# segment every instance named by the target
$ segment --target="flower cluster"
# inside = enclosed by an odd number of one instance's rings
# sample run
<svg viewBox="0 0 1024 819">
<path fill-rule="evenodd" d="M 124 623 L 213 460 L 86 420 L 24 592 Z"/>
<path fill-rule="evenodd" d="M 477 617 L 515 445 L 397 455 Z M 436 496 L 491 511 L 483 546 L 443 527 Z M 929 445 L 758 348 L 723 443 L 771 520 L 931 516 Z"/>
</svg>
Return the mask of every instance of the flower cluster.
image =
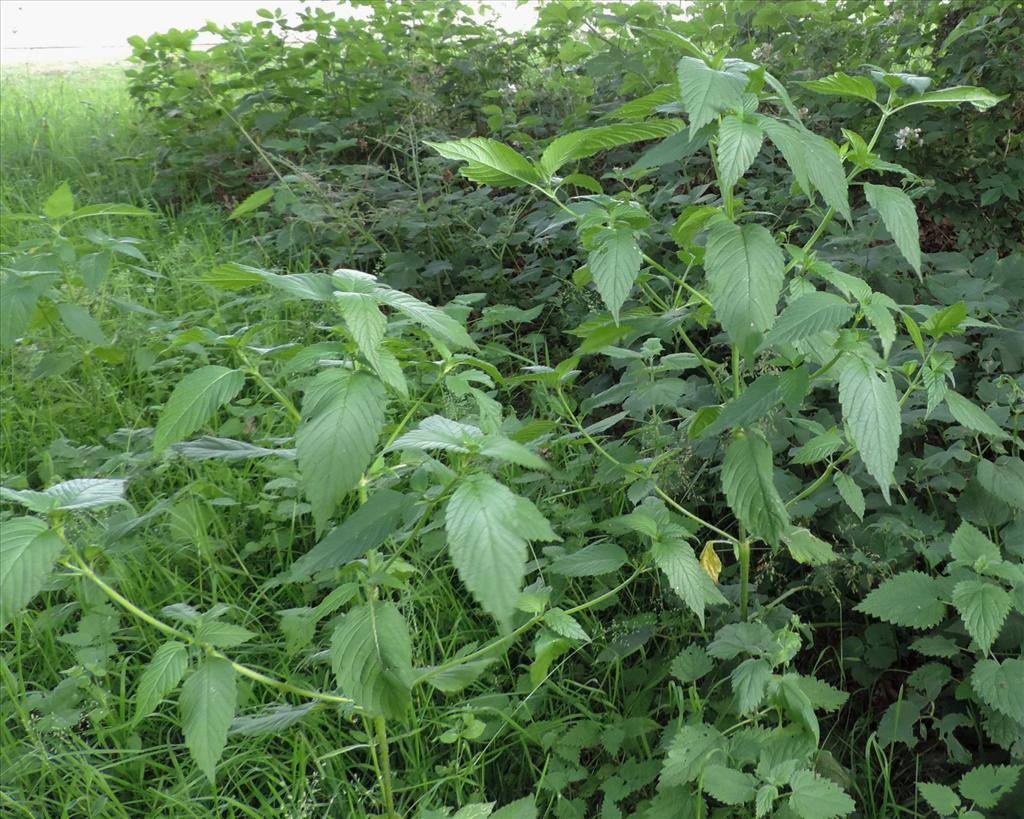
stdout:
<svg viewBox="0 0 1024 819">
<path fill-rule="evenodd" d="M 908 145 L 923 145 L 923 141 L 920 128 L 903 127 L 896 133 L 895 137 L 896 149 L 901 150 Z"/>
</svg>

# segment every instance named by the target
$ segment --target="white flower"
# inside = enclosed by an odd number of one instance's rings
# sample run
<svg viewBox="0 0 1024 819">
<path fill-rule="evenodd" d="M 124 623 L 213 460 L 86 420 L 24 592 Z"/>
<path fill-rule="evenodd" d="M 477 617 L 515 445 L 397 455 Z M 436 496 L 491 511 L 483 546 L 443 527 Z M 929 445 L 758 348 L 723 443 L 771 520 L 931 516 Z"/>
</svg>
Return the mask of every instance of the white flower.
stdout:
<svg viewBox="0 0 1024 819">
<path fill-rule="evenodd" d="M 905 126 L 896 133 L 895 138 L 896 149 L 901 150 L 908 145 L 923 145 L 923 141 L 920 128 L 912 128 Z"/>
</svg>

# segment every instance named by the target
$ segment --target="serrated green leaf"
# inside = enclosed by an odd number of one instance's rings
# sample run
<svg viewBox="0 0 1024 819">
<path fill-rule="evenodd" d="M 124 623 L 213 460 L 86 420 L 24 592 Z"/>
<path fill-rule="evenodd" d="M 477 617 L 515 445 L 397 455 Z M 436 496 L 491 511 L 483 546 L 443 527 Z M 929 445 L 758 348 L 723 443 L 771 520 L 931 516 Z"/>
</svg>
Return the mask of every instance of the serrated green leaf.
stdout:
<svg viewBox="0 0 1024 819">
<path fill-rule="evenodd" d="M 739 65 L 730 63 L 724 70 L 717 70 L 710 67 L 702 60 L 692 57 L 682 57 L 677 66 L 677 76 L 680 95 L 690 120 L 690 134 L 695 134 L 703 126 L 712 121 L 718 113 L 727 110 L 742 110 L 742 96 L 749 80 Z"/>
<path fill-rule="evenodd" d="M 727 602 L 701 567 L 691 547 L 681 539 L 664 538 L 658 537 L 652 542 L 651 553 L 655 563 L 665 574 L 673 590 L 697 616 L 699 621 L 703 627 L 705 607 L 709 605 L 722 604 Z"/>
<path fill-rule="evenodd" d="M 161 645 L 153 655 L 139 679 L 135 700 L 135 720 L 140 719 L 152 713 L 163 698 L 178 685 L 185 673 L 188 663 L 187 647 L 182 643 L 172 640 Z"/>
<path fill-rule="evenodd" d="M 239 646 L 259 635 L 249 630 L 233 624 L 216 621 L 208 621 L 200 624 L 195 632 L 195 638 L 199 643 L 228 648 Z"/>
<path fill-rule="evenodd" d="M 741 227 L 731 222 L 723 221 L 715 225 L 709 232 L 705 255 L 705 266 L 715 312 L 732 343 L 745 347 L 759 334 L 770 330 L 775 320 L 776 308 L 783 282 L 783 255 L 769 231 L 760 225 L 748 224 Z"/>
<path fill-rule="evenodd" d="M 430 667 L 418 669 L 425 682 L 444 693 L 453 694 L 463 690 L 479 678 L 483 673 L 494 661 L 493 659 L 481 659 L 452 666 Z"/>
<path fill-rule="evenodd" d="M 817 292 L 807 294 L 796 299 L 783 310 L 763 343 L 763 347 L 791 344 L 827 331 L 835 330 L 844 325 L 853 313 L 853 308 L 847 301 L 836 295 L 824 292 Z"/>
<path fill-rule="evenodd" d="M 979 483 L 985 490 L 1009 505 L 1019 509 L 1024 509 L 1024 460 L 1018 457 L 1006 456 L 1001 456 L 994 462 L 986 460 L 979 461 L 976 472 L 976 476 Z"/>
<path fill-rule="evenodd" d="M 747 714 L 752 712 L 760 705 L 764 698 L 767 685 L 772 675 L 771 665 L 763 658 L 748 658 L 733 670 L 730 676 L 732 687 L 737 699 L 737 709 L 740 714 Z"/>
<path fill-rule="evenodd" d="M 819 191 L 826 204 L 842 215 L 847 222 L 852 221 L 849 203 L 848 184 L 842 161 L 834 144 L 829 140 L 802 128 L 795 127 L 769 117 L 761 116 L 759 121 L 768 137 L 783 155 L 801 189 L 810 197 L 815 190 Z"/>
<path fill-rule="evenodd" d="M 515 187 L 526 184 L 539 184 L 542 180 L 540 174 L 528 160 L 509 147 L 492 139 L 479 137 L 439 143 L 429 142 L 424 143 L 448 159 L 464 161 L 468 163 L 459 170 L 463 176 L 479 184 Z"/>
<path fill-rule="evenodd" d="M 771 448 L 760 434 L 752 431 L 734 440 L 726 451 L 722 471 L 722 485 L 730 507 L 740 522 L 744 524 L 752 535 L 761 538 L 776 546 L 789 527 L 789 515 L 773 482 L 773 468 Z"/>
<path fill-rule="evenodd" d="M 1024 659 L 1012 658 L 1000 662 L 990 659 L 981 660 L 976 664 L 971 676 L 971 686 L 984 703 L 1004 715 L 1024 725 L 1024 685 L 1020 685 L 1024 677 Z"/>
<path fill-rule="evenodd" d="M 707 725 L 687 725 L 678 730 L 670 743 L 660 777 L 660 788 L 678 785 L 684 785 L 697 779 L 708 760 L 725 747 L 725 739 L 717 729 Z"/>
<path fill-rule="evenodd" d="M 691 683 L 697 681 L 713 669 L 712 661 L 707 653 L 700 645 L 690 645 L 679 653 L 673 660 L 670 668 L 672 675 L 684 683 Z"/>
<path fill-rule="evenodd" d="M 960 799 L 952 789 L 946 786 L 932 783 L 917 783 L 918 790 L 930 807 L 943 817 L 955 814 L 960 805 Z"/>
<path fill-rule="evenodd" d="M 737 805 L 750 801 L 754 798 L 758 780 L 753 775 L 719 764 L 712 764 L 704 767 L 703 776 L 701 781 L 704 790 L 718 801 L 728 805 Z"/>
<path fill-rule="evenodd" d="M 325 370 L 318 375 L 307 390 L 302 407 L 303 419 L 296 433 L 296 449 L 302 484 L 311 505 L 318 532 L 324 531 L 339 501 L 356 486 L 373 458 L 384 422 L 387 397 L 381 381 L 363 372 L 351 372 L 341 368 Z"/>
<path fill-rule="evenodd" d="M 760 151 L 763 139 L 763 133 L 759 125 L 755 122 L 748 121 L 737 115 L 729 115 L 722 118 L 718 130 L 717 156 L 719 177 L 723 190 L 730 190 L 747 171 Z"/>
<path fill-rule="evenodd" d="M 863 520 L 866 509 L 866 502 L 861 489 L 854 479 L 842 472 L 836 472 L 833 477 L 833 481 L 843 500 L 859 519 Z"/>
<path fill-rule="evenodd" d="M 589 642 L 590 637 L 580 624 L 570 615 L 559 608 L 553 608 L 544 613 L 544 623 L 556 633 L 563 637 L 582 642 Z"/>
<path fill-rule="evenodd" d="M 45 216 L 51 219 L 57 219 L 69 216 L 74 212 L 74 199 L 68 182 L 64 181 L 57 189 L 53 191 L 44 203 L 43 208 L 43 212 Z"/>
<path fill-rule="evenodd" d="M 429 333 L 455 347 L 477 350 L 477 346 L 460 322 L 439 308 L 422 301 L 408 294 L 379 284 L 373 290 L 374 296 L 381 302 L 399 311 L 421 326 Z"/>
<path fill-rule="evenodd" d="M 67 330 L 73 335 L 86 341 L 95 346 L 109 346 L 110 342 L 104 333 L 99 323 L 80 305 L 70 302 L 62 302 L 56 305 L 58 313 Z"/>
<path fill-rule="evenodd" d="M 490 819 L 537 819 L 537 810 L 535 798 L 531 796 L 506 804 L 491 815 Z"/>
<path fill-rule="evenodd" d="M 589 545 L 577 551 L 557 557 L 551 564 L 551 570 L 557 574 L 569 577 L 588 577 L 612 573 L 628 562 L 628 556 L 624 550 L 615 544 L 607 542 L 597 542 Z"/>
<path fill-rule="evenodd" d="M 924 629 L 934 627 L 945 617 L 945 606 L 942 600 L 941 586 L 934 578 L 920 572 L 910 571 L 901 573 L 885 581 L 875 589 L 857 606 L 856 610 L 894 624 L 913 628 Z"/>
<path fill-rule="evenodd" d="M 232 220 L 239 218 L 257 210 L 271 200 L 276 192 L 273 188 L 266 188 L 256 191 L 248 196 L 232 210 L 228 218 Z"/>
<path fill-rule="evenodd" d="M 208 365 L 187 375 L 177 383 L 158 420 L 153 439 L 154 452 L 160 453 L 170 445 L 186 438 L 202 426 L 218 408 L 232 400 L 241 390 L 245 382 L 245 376 L 243 372 L 216 365 Z"/>
<path fill-rule="evenodd" d="M 898 453 L 901 427 L 900 412 L 894 384 L 888 371 L 879 378 L 873 366 L 857 356 L 847 356 L 839 363 L 839 396 L 847 432 L 859 450 L 861 458 L 870 474 L 875 478 L 887 502 Z"/>
<path fill-rule="evenodd" d="M 999 440 L 1007 438 L 1007 434 L 979 407 L 968 399 L 949 389 L 945 395 L 944 399 L 947 406 L 957 423 L 977 433 Z"/>
<path fill-rule="evenodd" d="M 378 306 L 376 295 L 364 293 L 339 292 L 336 296 L 336 303 L 348 329 L 357 345 L 359 352 L 381 379 L 405 397 L 408 393 L 406 382 L 396 358 L 383 345 L 388 321 Z"/>
<path fill-rule="evenodd" d="M 2 271 L 0 282 L 0 346 L 7 347 L 24 334 L 29 328 L 40 297 L 57 278 L 57 274 L 43 273 L 30 273 L 20 274 L 14 271 Z"/>
<path fill-rule="evenodd" d="M 989 809 L 996 807 L 999 801 L 1013 790 L 1021 771 L 1021 765 L 980 765 L 964 774 L 957 785 L 962 796 L 979 807 Z"/>
<path fill-rule="evenodd" d="M 877 332 L 882 345 L 883 358 L 887 359 L 897 334 L 895 321 L 890 310 L 880 299 L 881 294 L 873 293 L 870 298 L 861 304 L 861 310 L 864 316 Z"/>
<path fill-rule="evenodd" d="M 987 110 L 1007 97 L 997 96 L 983 88 L 970 86 L 955 86 L 912 96 L 902 101 L 896 110 L 916 105 L 942 106 L 969 103 L 978 110 Z"/>
<path fill-rule="evenodd" d="M 14 618 L 40 591 L 64 547 L 60 538 L 41 520 L 29 516 L 3 520 L 0 541 L 0 629 L 5 628 Z"/>
<path fill-rule="evenodd" d="M 837 430 L 833 428 L 817 435 L 808 440 L 795 454 L 793 458 L 793 463 L 806 465 L 819 462 L 832 455 L 844 445 L 844 440 Z"/>
<path fill-rule="evenodd" d="M 507 622 L 515 610 L 517 598 L 522 587 L 528 553 L 527 539 L 540 539 L 531 536 L 538 534 L 531 517 L 544 518 L 527 499 L 519 497 L 489 475 L 477 473 L 463 477 L 448 503 L 445 515 L 449 554 L 460 578 L 480 605 L 500 622 Z M 530 531 L 524 533 L 521 526 L 524 521 L 531 524 Z M 527 503 L 531 512 L 526 514 Z"/>
<path fill-rule="evenodd" d="M 835 783 L 807 770 L 800 770 L 793 774 L 789 781 L 791 792 L 788 805 L 802 819 L 833 819 L 851 814 L 856 808 L 854 801 Z"/>
<path fill-rule="evenodd" d="M 368 715 L 396 719 L 404 717 L 411 705 L 412 655 L 411 637 L 404 619 L 394 603 L 378 601 L 354 608 L 347 612 L 335 629 L 331 639 L 330 660 L 341 691 L 350 696 Z"/>
<path fill-rule="evenodd" d="M 819 679 L 801 675 L 797 684 L 807 697 L 814 709 L 829 712 L 837 711 L 849 700 L 849 694 L 834 687 Z"/>
<path fill-rule="evenodd" d="M 917 214 L 913 201 L 900 188 L 864 183 L 864 190 L 868 202 L 879 214 L 883 223 L 899 249 L 918 275 L 921 273 L 921 254 L 919 242 L 919 230 Z"/>
<path fill-rule="evenodd" d="M 751 383 L 739 396 L 726 404 L 711 423 L 702 430 L 701 435 L 715 435 L 727 430 L 748 425 L 766 416 L 779 402 L 779 378 L 771 374 L 764 374 Z"/>
<path fill-rule="evenodd" d="M 558 171 L 565 163 L 592 156 L 599 152 L 623 145 L 669 136 L 679 131 L 685 126 L 681 120 L 664 119 L 647 122 L 625 123 L 589 128 L 556 137 L 544 151 L 538 164 L 541 172 L 545 177 L 549 177 Z"/>
<path fill-rule="evenodd" d="M 184 682 L 179 701 L 184 737 L 192 758 L 211 783 L 215 782 L 216 766 L 223 753 L 237 700 L 236 672 L 228 660 L 218 657 L 207 657 Z"/>
<path fill-rule="evenodd" d="M 876 90 L 874 84 L 869 78 L 850 76 L 842 72 L 837 72 L 826 77 L 812 81 L 797 83 L 808 89 L 823 94 L 851 98 L 859 98 L 875 102 L 876 96 Z"/>
<path fill-rule="evenodd" d="M 830 562 L 836 558 L 831 546 L 814 535 L 807 529 L 800 527 L 791 527 L 781 536 L 794 560 L 798 562 L 813 565 L 820 565 Z"/>
<path fill-rule="evenodd" d="M 300 721 L 307 715 L 323 705 L 319 702 L 312 702 L 299 705 L 276 705 L 254 714 L 234 718 L 229 729 L 229 735 L 237 735 L 257 737 L 261 736 L 276 735 Z"/>
<path fill-rule="evenodd" d="M 602 300 L 617 323 L 620 310 L 631 290 L 640 270 L 642 259 L 641 252 L 631 229 L 607 229 L 600 232 L 600 244 L 588 254 L 588 266 Z"/>
<path fill-rule="evenodd" d="M 773 639 L 771 631 L 762 623 L 735 623 L 724 626 L 717 632 L 715 638 L 708 646 L 707 651 L 709 655 L 717 659 L 726 660 L 732 659 L 744 653 L 759 656 L 767 652 L 771 647 Z"/>
<path fill-rule="evenodd" d="M 987 653 L 998 636 L 1011 607 L 1010 595 L 1001 587 L 984 580 L 965 580 L 956 584 L 953 590 L 953 603 L 960 614 L 968 632 L 978 645 L 982 652 Z"/>
</svg>

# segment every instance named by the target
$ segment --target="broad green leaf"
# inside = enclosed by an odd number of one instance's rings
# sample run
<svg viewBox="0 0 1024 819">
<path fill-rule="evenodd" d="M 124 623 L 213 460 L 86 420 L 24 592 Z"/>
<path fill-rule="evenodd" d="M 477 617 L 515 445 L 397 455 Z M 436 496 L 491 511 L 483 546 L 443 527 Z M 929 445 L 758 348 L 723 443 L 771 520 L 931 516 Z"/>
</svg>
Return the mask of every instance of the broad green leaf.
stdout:
<svg viewBox="0 0 1024 819">
<path fill-rule="evenodd" d="M 62 302 L 57 304 L 57 310 L 64 325 L 71 334 L 86 341 L 95 346 L 109 346 L 110 342 L 97 321 L 89 312 L 79 305 L 71 302 Z"/>
<path fill-rule="evenodd" d="M 772 675 L 771 665 L 764 658 L 748 658 L 733 670 L 730 676 L 732 687 L 737 699 L 737 709 L 740 714 L 747 714 L 752 712 L 760 705 L 764 698 L 767 685 Z"/>
<path fill-rule="evenodd" d="M 311 702 L 299 705 L 276 705 L 255 714 L 237 717 L 232 720 L 229 731 L 229 735 L 258 736 L 276 735 L 298 722 L 307 715 L 323 705 L 319 702 Z"/>
<path fill-rule="evenodd" d="M 835 783 L 807 770 L 800 770 L 793 774 L 789 781 L 791 792 L 788 805 L 802 819 L 832 819 L 849 815 L 856 807 L 854 801 Z"/>
<path fill-rule="evenodd" d="M 379 301 L 399 311 L 437 337 L 455 347 L 476 350 L 477 346 L 460 322 L 435 306 L 426 303 L 408 294 L 380 285 L 372 291 Z"/>
<path fill-rule="evenodd" d="M 240 371 L 216 365 L 209 365 L 190 373 L 178 382 L 159 417 L 154 434 L 154 451 L 159 453 L 166 449 L 169 445 L 185 439 L 203 425 L 217 409 L 232 400 L 241 390 L 245 382 L 245 375 Z"/>
<path fill-rule="evenodd" d="M 756 655 L 762 655 L 770 649 L 773 642 L 773 634 L 763 623 L 755 622 L 753 623 L 735 623 L 726 625 L 719 629 L 714 639 L 708 646 L 708 653 L 717 659 L 728 660 L 745 653 Z"/>
<path fill-rule="evenodd" d="M 726 404 L 711 424 L 704 428 L 701 435 L 714 435 L 729 429 L 746 426 L 765 417 L 779 402 L 779 378 L 771 374 L 766 374 L 759 377 L 753 382 L 736 398 Z"/>
<path fill-rule="evenodd" d="M 20 504 L 38 513 L 45 514 L 60 510 L 69 511 L 103 507 L 111 505 L 125 503 L 123 495 L 126 481 L 121 479 L 94 479 L 82 478 L 59 483 L 43 491 L 29 490 L 15 490 L 0 486 L 0 497 Z"/>
<path fill-rule="evenodd" d="M 468 163 L 459 170 L 463 176 L 479 184 L 514 187 L 526 184 L 537 184 L 542 181 L 540 173 L 528 160 L 506 145 L 488 138 L 474 137 L 465 139 L 440 143 L 428 142 L 424 143 L 448 159 L 464 161 Z"/>
<path fill-rule="evenodd" d="M 211 783 L 215 782 L 216 766 L 223 753 L 237 701 L 236 671 L 227 659 L 209 656 L 185 680 L 179 700 L 184 737 L 192 758 Z"/>
<path fill-rule="evenodd" d="M 830 712 L 838 711 L 846 702 L 849 698 L 849 694 L 834 687 L 825 682 L 813 677 L 799 676 L 798 685 L 808 698 L 815 709 Z"/>
<path fill-rule="evenodd" d="M 712 764 L 705 767 L 701 781 L 705 791 L 717 800 L 728 805 L 738 805 L 753 800 L 758 782 L 753 775 L 719 764 Z"/>
<path fill-rule="evenodd" d="M 836 472 L 833 477 L 833 481 L 843 500 L 859 519 L 863 520 L 866 509 L 866 503 L 863 492 L 854 479 L 842 472 Z"/>
<path fill-rule="evenodd" d="M 820 565 L 834 560 L 836 556 L 832 550 L 831 546 L 814 535 L 807 529 L 800 527 L 791 527 L 784 533 L 782 538 L 794 560 L 798 562 L 813 565 Z"/>
<path fill-rule="evenodd" d="M 974 690 L 984 703 L 1004 715 L 1024 725 L 1024 685 L 1020 684 L 1024 676 L 1024 658 L 1010 658 L 1001 662 L 991 659 L 982 660 L 977 663 L 971 675 L 971 683 Z"/>
<path fill-rule="evenodd" d="M 695 134 L 703 126 L 712 121 L 717 114 L 730 109 L 741 110 L 743 105 L 742 96 L 749 79 L 738 64 L 730 64 L 723 70 L 717 70 L 710 67 L 702 60 L 692 57 L 683 57 L 677 65 L 677 76 L 681 98 L 690 120 L 690 134 Z"/>
<path fill-rule="evenodd" d="M 1024 509 L 1024 460 L 1018 457 L 1001 456 L 994 462 L 986 460 L 979 461 L 976 471 L 977 480 L 986 491 L 1008 504 L 1019 509 Z"/>
<path fill-rule="evenodd" d="M 628 556 L 622 548 L 609 542 L 600 542 L 591 544 L 575 552 L 557 557 L 551 564 L 551 570 L 557 574 L 569 577 L 588 577 L 612 573 L 628 562 Z"/>
<path fill-rule="evenodd" d="M 958 335 L 962 332 L 960 326 L 968 316 L 967 305 L 961 301 L 943 308 L 932 315 L 920 328 L 934 339 L 938 339 L 946 335 Z"/>
<path fill-rule="evenodd" d="M 622 105 L 605 116 L 613 120 L 642 120 L 653 115 L 660 106 L 678 101 L 678 91 L 675 85 L 667 84 L 658 87 L 652 92 Z"/>
<path fill-rule="evenodd" d="M 0 283 L 0 346 L 7 347 L 24 334 L 29 327 L 39 299 L 58 276 L 48 273 L 22 274 L 12 271 L 3 271 Z"/>
<path fill-rule="evenodd" d="M 1021 765 L 980 765 L 965 773 L 958 782 L 958 788 L 962 796 L 979 807 L 987 809 L 995 808 L 1002 798 L 1010 793 L 1014 788 L 1021 772 Z"/>
<path fill-rule="evenodd" d="M 480 605 L 501 623 L 506 623 L 515 610 L 517 598 L 522 587 L 528 553 L 527 539 L 541 539 L 537 524 L 546 521 L 528 500 L 517 495 L 487 474 L 475 473 L 462 478 L 447 505 L 445 516 L 449 554 L 460 578 Z"/>
<path fill-rule="evenodd" d="M 413 505 L 413 498 L 390 489 L 382 488 L 369 495 L 367 500 L 308 552 L 297 559 L 288 570 L 277 578 L 278 582 L 296 582 L 307 579 L 317 572 L 345 565 L 379 546 L 398 529 L 404 517 Z"/>
<path fill-rule="evenodd" d="M 856 610 L 893 624 L 920 629 L 932 628 L 945 617 L 946 609 L 942 599 L 942 588 L 938 581 L 929 575 L 914 571 L 907 571 L 886 580 L 869 594 L 861 603 L 856 606 Z"/>
<path fill-rule="evenodd" d="M 640 270 L 642 258 L 640 249 L 631 230 L 621 228 L 603 230 L 600 234 L 601 240 L 599 245 L 588 254 L 588 266 L 602 300 L 617 323 L 620 310 L 635 282 Z"/>
<path fill-rule="evenodd" d="M 755 815 L 756 819 L 761 819 L 769 814 L 779 794 L 778 788 L 773 785 L 766 784 L 760 786 L 757 791 L 755 798 Z"/>
<path fill-rule="evenodd" d="M 888 306 L 883 303 L 881 294 L 873 293 L 869 299 L 861 304 L 861 310 L 864 316 L 877 332 L 882 346 L 883 358 L 887 359 L 897 334 L 895 321 Z"/>
<path fill-rule="evenodd" d="M 713 663 L 704 648 L 698 645 L 690 645 L 679 653 L 673 660 L 670 668 L 672 675 L 684 683 L 691 683 L 700 679 L 713 669 Z"/>
<path fill-rule="evenodd" d="M 958 423 L 974 432 L 996 439 L 1004 439 L 1009 436 L 980 408 L 968 399 L 949 389 L 946 393 L 944 400 L 950 412 Z"/>
<path fill-rule="evenodd" d="M 582 642 L 590 642 L 590 637 L 580 624 L 570 615 L 560 608 L 555 607 L 544 613 L 544 623 L 556 633 L 563 637 Z"/>
<path fill-rule="evenodd" d="M 402 435 L 387 449 L 393 451 L 405 449 L 418 449 L 424 451 L 440 450 L 461 453 L 469 453 L 485 439 L 484 433 L 476 426 L 455 421 L 439 415 L 433 415 L 426 418 L 418 424 L 417 428 Z"/>
<path fill-rule="evenodd" d="M 800 676 L 794 673 L 787 673 L 773 682 L 772 702 L 781 708 L 795 723 L 803 728 L 816 745 L 820 743 L 820 727 L 811 702 L 800 682 Z"/>
<path fill-rule="evenodd" d="M 295 449 L 279 449 L 259 446 L 242 441 L 212 436 L 202 436 L 197 439 L 172 445 L 171 448 L 174 452 L 187 459 L 196 461 L 217 460 L 228 462 L 274 456 L 292 460 L 295 456 Z"/>
<path fill-rule="evenodd" d="M 351 609 L 336 627 L 331 640 L 330 659 L 340 690 L 351 697 L 368 715 L 396 719 L 403 718 L 411 705 L 412 655 L 411 639 L 406 622 L 395 605 L 389 602 L 375 602 Z"/>
<path fill-rule="evenodd" d="M 997 96 L 983 88 L 970 86 L 955 86 L 915 95 L 902 101 L 896 110 L 916 105 L 942 106 L 969 103 L 978 110 L 987 110 L 1007 97 Z"/>
<path fill-rule="evenodd" d="M 63 549 L 63 542 L 42 520 L 30 517 L 5 519 L 1 525 L 2 531 L 0 538 L 0 629 L 5 628 L 21 610 L 25 608 L 41 589 Z"/>
<path fill-rule="evenodd" d="M 342 369 L 329 369 L 318 375 L 304 397 L 302 413 L 303 419 L 296 434 L 297 457 L 303 487 L 312 506 L 312 511 L 319 532 L 323 532 L 339 501 L 356 486 L 373 458 L 385 419 L 386 395 L 381 381 L 363 372 L 352 372 Z"/>
<path fill-rule="evenodd" d="M 43 212 L 45 216 L 51 219 L 57 219 L 69 216 L 74 212 L 74 199 L 71 190 L 67 181 L 65 181 L 48 197 L 43 206 Z"/>
<path fill-rule="evenodd" d="M 272 199 L 275 193 L 274 188 L 265 188 L 252 193 L 247 197 L 233 209 L 228 217 L 230 219 L 237 219 L 258 209 L 264 205 Z"/>
<path fill-rule="evenodd" d="M 139 679 L 135 700 L 135 719 L 140 719 L 152 713 L 163 698 L 178 685 L 185 673 L 188 663 L 187 647 L 178 641 L 170 640 L 159 647 L 153 655 Z"/>
<path fill-rule="evenodd" d="M 844 444 L 842 437 L 834 427 L 809 439 L 796 453 L 793 458 L 793 463 L 806 465 L 819 462 L 830 456 L 840 449 Z"/>
<path fill-rule="evenodd" d="M 707 605 L 724 604 L 725 599 L 700 565 L 691 547 L 680 538 L 655 538 L 650 549 L 655 563 L 665 574 L 673 590 L 697 616 L 702 627 L 704 623 L 704 610 Z"/>
<path fill-rule="evenodd" d="M 549 178 L 568 162 L 592 156 L 601 151 L 627 144 L 669 136 L 679 131 L 685 126 L 681 120 L 666 119 L 647 122 L 627 123 L 589 128 L 556 137 L 544 151 L 539 162 L 539 169 L 544 176 Z"/>
<path fill-rule="evenodd" d="M 247 629 L 233 624 L 213 620 L 201 623 L 195 630 L 195 638 L 198 643 L 223 648 L 232 648 L 243 644 L 259 635 Z"/>
<path fill-rule="evenodd" d="M 783 256 L 769 231 L 760 225 L 747 224 L 742 227 L 730 222 L 724 221 L 717 224 L 709 231 L 705 259 L 705 265 L 715 311 L 723 328 L 728 334 L 732 343 L 745 347 L 760 334 L 770 329 L 775 321 L 776 309 L 783 282 Z"/>
<path fill-rule="evenodd" d="M 537 811 L 536 802 L 533 796 L 529 796 L 507 804 L 491 814 L 490 819 L 537 819 Z"/>
<path fill-rule="evenodd" d="M 964 580 L 956 584 L 953 590 L 953 602 L 970 634 L 982 652 L 987 653 L 998 636 L 1011 607 L 1011 596 L 1002 588 L 991 582 L 984 580 Z"/>
<path fill-rule="evenodd" d="M 764 539 L 773 546 L 777 545 L 789 527 L 789 515 L 773 482 L 773 467 L 771 447 L 759 433 L 751 431 L 733 441 L 726 452 L 722 470 L 722 484 L 730 508 L 752 535 Z"/>
<path fill-rule="evenodd" d="M 814 81 L 797 83 L 808 89 L 823 94 L 851 98 L 862 98 L 873 102 L 876 98 L 876 90 L 874 84 L 869 78 L 850 76 L 842 72 L 838 72 Z"/>
<path fill-rule="evenodd" d="M 917 787 L 919 792 L 933 810 L 942 817 L 955 814 L 960 805 L 960 799 L 952 789 L 943 785 L 918 782 Z"/>
<path fill-rule="evenodd" d="M 922 262 L 919 240 L 919 230 L 917 214 L 914 204 L 908 195 L 898 188 L 887 186 L 864 183 L 863 187 L 868 203 L 880 216 L 884 225 L 903 255 L 919 276 Z"/>
<path fill-rule="evenodd" d="M 766 337 L 762 346 L 766 347 L 794 343 L 826 331 L 837 330 L 853 315 L 853 307 L 845 300 L 834 294 L 823 292 L 814 292 L 801 296 L 788 305 L 781 313 L 771 330 Z"/>
<path fill-rule="evenodd" d="M 513 440 L 497 434 L 485 435 L 480 442 L 480 454 L 486 457 L 520 465 L 528 469 L 539 470 L 545 470 L 549 469 L 548 465 L 541 457 L 525 446 Z"/>
<path fill-rule="evenodd" d="M 998 561 L 1001 557 L 999 547 L 990 540 L 983 533 L 967 522 L 962 522 L 954 534 L 950 546 L 950 554 L 955 560 L 972 567 L 980 561 L 987 563 Z"/>
<path fill-rule="evenodd" d="M 747 171 L 760 151 L 763 139 L 763 133 L 758 123 L 745 120 L 739 115 L 731 114 L 722 118 L 718 130 L 717 156 L 720 179 L 723 190 L 730 190 Z"/>
<path fill-rule="evenodd" d="M 407 385 L 396 357 L 383 347 L 383 343 L 388 321 L 378 306 L 376 295 L 365 293 L 339 292 L 336 296 L 336 303 L 348 329 L 358 348 L 359 352 L 383 381 L 391 386 L 404 396 L 408 394 Z"/>
<path fill-rule="evenodd" d="M 158 214 L 146 209 L 122 203 L 99 203 L 78 208 L 74 212 L 76 219 L 88 216 L 116 216 L 139 217 L 154 217 Z"/>
<path fill-rule="evenodd" d="M 839 365 L 839 395 L 846 431 L 859 450 L 861 458 L 871 476 L 875 478 L 887 503 L 898 453 L 901 428 L 900 410 L 891 376 L 887 371 L 880 377 L 876 374 L 874 366 L 857 356 L 845 356 Z"/>
<path fill-rule="evenodd" d="M 795 127 L 769 117 L 760 116 L 759 121 L 764 131 L 782 154 L 793 173 L 801 189 L 810 197 L 815 190 L 819 191 L 826 204 L 844 217 L 848 223 L 852 221 L 848 196 L 848 184 L 842 161 L 834 144 L 829 140 L 805 129 Z"/>
<path fill-rule="evenodd" d="M 685 785 L 696 780 L 709 761 L 724 750 L 726 741 L 720 732 L 712 726 L 700 724 L 684 726 L 677 731 L 670 743 L 668 752 L 664 762 L 660 778 L 660 788 L 676 785 Z"/>
<path fill-rule="evenodd" d="M 471 661 L 454 666 L 440 667 L 429 667 L 416 669 L 428 684 L 440 691 L 451 694 L 458 693 L 463 690 L 479 678 L 487 668 L 494 662 L 494 658 Z"/>
</svg>

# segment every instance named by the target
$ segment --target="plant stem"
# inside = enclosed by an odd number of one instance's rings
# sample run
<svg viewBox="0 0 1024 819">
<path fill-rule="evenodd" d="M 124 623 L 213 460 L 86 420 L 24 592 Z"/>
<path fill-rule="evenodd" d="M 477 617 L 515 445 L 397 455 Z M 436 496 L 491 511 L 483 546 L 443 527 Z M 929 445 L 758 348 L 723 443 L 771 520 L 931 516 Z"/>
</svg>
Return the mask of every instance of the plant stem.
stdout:
<svg viewBox="0 0 1024 819">
<path fill-rule="evenodd" d="M 393 783 L 389 756 L 390 752 L 385 717 L 379 716 L 374 719 L 374 723 L 377 745 L 379 749 L 379 760 L 382 771 L 381 784 L 387 816 L 391 819 L 398 819 L 398 814 L 395 809 Z"/>
<path fill-rule="evenodd" d="M 749 586 L 750 556 L 751 558 L 750 545 L 749 540 L 744 538 L 737 543 L 740 571 L 740 615 L 741 621 L 746 622 L 748 618 Z"/>
</svg>

